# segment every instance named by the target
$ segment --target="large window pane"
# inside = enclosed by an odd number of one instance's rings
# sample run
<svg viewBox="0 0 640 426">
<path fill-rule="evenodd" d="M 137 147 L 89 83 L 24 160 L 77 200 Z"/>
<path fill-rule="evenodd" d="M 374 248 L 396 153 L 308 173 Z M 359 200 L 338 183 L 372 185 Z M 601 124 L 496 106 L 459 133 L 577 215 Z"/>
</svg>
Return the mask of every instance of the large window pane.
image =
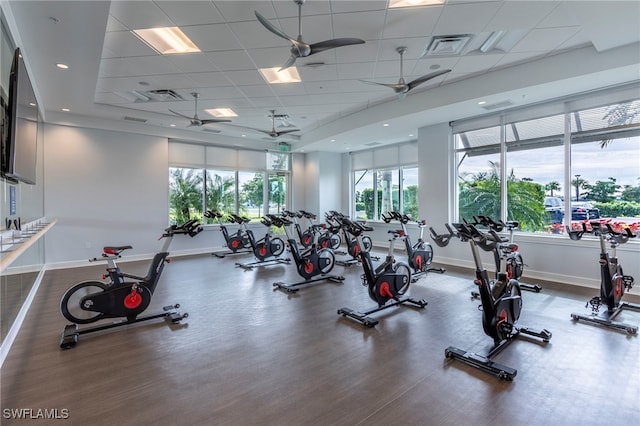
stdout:
<svg viewBox="0 0 640 426">
<path fill-rule="evenodd" d="M 458 152 L 458 201 L 459 213 L 458 220 L 466 219 L 471 220 L 474 215 L 485 215 L 500 219 L 501 204 L 500 191 L 500 173 L 499 154 L 494 154 L 470 156 L 465 152 Z"/>
<path fill-rule="evenodd" d="M 264 172 L 238 172 L 238 193 L 239 203 L 238 207 L 239 213 L 252 219 L 260 218 L 265 212 L 263 207 L 264 201 Z"/>
<path fill-rule="evenodd" d="M 640 135 L 631 138 L 604 139 L 606 143 L 602 141 L 579 143 L 574 143 L 571 148 L 572 158 L 571 219 L 573 227 L 578 229 L 582 226 L 578 222 L 595 218 L 608 219 L 618 227 L 628 224 L 636 234 L 640 234 Z"/>
<path fill-rule="evenodd" d="M 205 208 L 208 210 L 214 210 L 222 213 L 226 216 L 227 214 L 236 212 L 236 192 L 235 171 L 213 170 L 206 170 L 206 193 Z M 217 221 L 208 218 L 208 223 L 217 223 Z"/>
<path fill-rule="evenodd" d="M 354 171 L 354 214 L 356 219 L 370 220 L 374 218 L 374 213 L 377 202 L 374 198 L 374 175 L 373 171 L 367 170 Z"/>
<path fill-rule="evenodd" d="M 377 173 L 377 188 L 378 204 L 377 215 L 372 219 L 380 219 L 382 214 L 394 211 L 399 211 L 400 192 L 399 191 L 399 169 L 388 169 L 386 170 L 379 170 Z"/>
<path fill-rule="evenodd" d="M 268 192 L 269 202 L 268 200 L 269 213 L 274 214 L 280 214 L 282 210 L 286 210 L 287 198 L 287 174 L 283 173 L 269 173 L 268 186 L 269 184 Z"/>
<path fill-rule="evenodd" d="M 418 167 L 406 168 L 402 169 L 402 212 L 417 220 L 418 219 Z"/>
<path fill-rule="evenodd" d="M 184 168 L 169 168 L 169 182 L 170 186 L 169 203 L 169 222 L 181 224 L 189 220 L 194 219 L 202 220 L 203 214 L 202 210 L 204 193 L 203 186 L 203 171 L 200 169 Z"/>
</svg>

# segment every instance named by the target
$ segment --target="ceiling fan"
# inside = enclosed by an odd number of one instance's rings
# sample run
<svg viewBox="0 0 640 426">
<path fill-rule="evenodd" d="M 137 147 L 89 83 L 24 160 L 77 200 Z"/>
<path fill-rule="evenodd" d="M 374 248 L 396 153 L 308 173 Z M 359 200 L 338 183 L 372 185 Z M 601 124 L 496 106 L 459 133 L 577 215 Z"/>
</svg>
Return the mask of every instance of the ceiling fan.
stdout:
<svg viewBox="0 0 640 426">
<path fill-rule="evenodd" d="M 409 91 L 421 84 L 429 80 L 444 74 L 451 72 L 451 69 L 446 69 L 433 72 L 417 78 L 408 83 L 405 82 L 403 75 L 403 54 L 407 51 L 407 47 L 402 46 L 395 49 L 400 55 L 400 77 L 398 83 L 394 84 L 389 84 L 374 82 L 372 81 L 360 80 L 361 82 L 369 84 L 381 85 L 392 89 L 399 95 L 400 99 L 403 99 Z"/>
<path fill-rule="evenodd" d="M 190 123 L 188 127 L 197 126 L 201 126 L 212 123 L 231 122 L 231 120 L 227 119 L 221 119 L 217 118 L 209 119 L 200 119 L 197 112 L 198 108 L 197 104 L 199 95 L 196 91 L 191 93 L 195 100 L 195 109 L 194 116 L 190 117 L 169 109 L 170 112 L 177 116 L 190 120 Z"/>
<path fill-rule="evenodd" d="M 365 43 L 365 41 L 357 38 L 344 38 L 332 39 L 310 44 L 304 43 L 301 31 L 301 10 L 305 0 L 293 0 L 298 6 L 298 32 L 299 34 L 297 39 L 292 38 L 277 28 L 256 11 L 254 12 L 259 22 L 267 29 L 271 32 L 280 37 L 290 41 L 292 43 L 291 50 L 291 55 L 287 62 L 279 70 L 285 69 L 294 64 L 297 58 L 305 57 L 331 49 L 339 47 Z"/>
<path fill-rule="evenodd" d="M 295 129 L 276 130 L 275 125 L 275 119 L 287 119 L 288 115 L 279 114 L 275 114 L 275 110 L 270 110 L 271 115 L 267 116 L 272 119 L 272 130 L 267 130 L 250 127 L 240 126 L 237 127 L 242 127 L 250 129 L 264 133 L 268 135 L 273 138 L 276 138 L 282 135 L 287 134 L 293 132 L 299 131 L 299 129 Z"/>
</svg>

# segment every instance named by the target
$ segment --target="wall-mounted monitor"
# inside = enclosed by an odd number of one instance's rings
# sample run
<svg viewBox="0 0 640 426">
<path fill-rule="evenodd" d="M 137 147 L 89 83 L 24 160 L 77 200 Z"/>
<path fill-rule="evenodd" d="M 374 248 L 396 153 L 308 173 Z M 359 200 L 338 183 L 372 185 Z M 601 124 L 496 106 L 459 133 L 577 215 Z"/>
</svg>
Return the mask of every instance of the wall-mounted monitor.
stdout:
<svg viewBox="0 0 640 426">
<path fill-rule="evenodd" d="M 9 91 L 7 112 L 8 132 L 3 141 L 3 156 L 1 164 L 1 173 L 8 178 L 30 184 L 36 184 L 37 148 L 37 143 L 39 119 L 38 107 L 34 91 L 19 48 L 15 50 L 9 81 Z"/>
</svg>

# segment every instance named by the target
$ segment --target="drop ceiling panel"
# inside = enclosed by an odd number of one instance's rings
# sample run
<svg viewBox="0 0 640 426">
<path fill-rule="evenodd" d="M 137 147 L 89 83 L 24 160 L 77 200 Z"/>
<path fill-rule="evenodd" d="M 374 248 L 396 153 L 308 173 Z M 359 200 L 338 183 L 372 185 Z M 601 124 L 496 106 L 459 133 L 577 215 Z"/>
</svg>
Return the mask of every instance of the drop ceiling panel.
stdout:
<svg viewBox="0 0 640 426">
<path fill-rule="evenodd" d="M 255 68 L 256 66 L 245 50 L 227 50 L 229 51 L 207 52 L 204 55 L 214 64 L 216 68 L 222 71 L 250 70 Z"/>
<path fill-rule="evenodd" d="M 325 15 L 330 14 L 331 10 L 329 1 L 323 0 L 306 0 L 301 8 L 303 24 L 306 16 L 310 16 L 323 14 Z M 298 12 L 298 6 L 292 1 L 273 1 L 272 3 L 276 11 L 277 16 L 281 18 L 288 17 L 295 17 L 297 20 Z"/>
<path fill-rule="evenodd" d="M 143 56 L 154 56 L 158 54 L 130 31 L 118 31 L 116 32 L 106 32 L 103 47 L 103 58 L 116 57 Z"/>
<path fill-rule="evenodd" d="M 158 27 L 174 26 L 175 25 L 163 11 L 157 6 L 155 2 L 149 1 L 111 1 L 110 15 L 129 29 L 142 29 Z"/>
<path fill-rule="evenodd" d="M 137 76 L 142 76 L 160 74 L 172 74 L 181 73 L 180 69 L 165 57 L 159 56 L 146 56 L 142 57 L 115 58 L 107 59 L 103 59 L 101 63 L 100 74 L 101 77 L 114 77 Z"/>
<path fill-rule="evenodd" d="M 386 11 L 388 0 L 331 0 L 331 9 L 333 13 L 356 12 L 370 11 L 377 10 Z"/>
<path fill-rule="evenodd" d="M 377 60 L 380 61 L 384 61 L 395 60 L 399 62 L 400 56 L 396 49 L 402 46 L 407 47 L 407 50 L 403 56 L 405 60 L 410 59 L 418 59 L 422 54 L 430 38 L 428 37 L 410 37 L 412 38 L 390 39 L 380 40 L 380 47 Z"/>
<path fill-rule="evenodd" d="M 376 66 L 374 77 L 374 79 L 383 78 L 387 81 L 379 81 L 386 83 L 397 83 L 400 76 L 400 59 L 398 54 L 398 59 L 394 61 L 379 61 Z M 417 61 L 415 60 L 404 60 L 404 71 L 405 77 L 408 73 L 408 71 L 412 70 L 415 65 Z M 389 78 L 390 78 L 395 81 L 390 81 Z"/>
<path fill-rule="evenodd" d="M 210 60 L 208 54 L 198 53 L 186 55 L 182 54 L 165 55 L 166 59 L 172 63 L 182 72 L 187 73 L 208 72 L 217 71 L 216 67 Z"/>
<path fill-rule="evenodd" d="M 365 40 L 376 40 L 382 37 L 382 29 L 385 21 L 386 11 L 375 11 L 352 13 L 342 13 L 333 15 L 333 20 L 334 38 L 340 38 L 344 37 L 351 38 L 359 38 Z"/>
<path fill-rule="evenodd" d="M 208 25 L 199 25 L 182 27 L 183 32 L 196 44 L 201 51 L 206 52 L 241 49 L 241 46 L 235 38 L 231 30 L 227 24 L 212 24 Z"/>
<path fill-rule="evenodd" d="M 239 86 L 260 84 L 265 82 L 258 70 L 242 70 L 238 71 L 234 71 L 225 73 L 226 77 L 230 81 L 234 84 Z"/>
<path fill-rule="evenodd" d="M 342 63 L 337 65 L 337 73 L 340 80 L 351 79 L 369 79 L 373 78 L 373 74 L 375 69 L 376 62 L 364 62 L 362 63 Z"/>
<path fill-rule="evenodd" d="M 366 40 L 366 43 L 355 46 L 351 46 L 351 48 L 343 48 L 335 49 L 336 60 L 339 65 L 342 64 L 362 62 L 373 62 L 377 60 L 379 45 L 379 40 Z"/>
<path fill-rule="evenodd" d="M 245 85 L 238 88 L 246 97 L 250 99 L 270 96 L 274 96 L 274 92 L 271 88 L 271 86 L 263 82 L 262 84 L 254 85 Z"/>
<path fill-rule="evenodd" d="M 443 10 L 433 31 L 433 35 L 473 34 L 481 32 L 496 13 L 500 7 L 500 3 L 496 2 L 480 2 L 476 3 L 454 4 L 447 7 Z"/>
<path fill-rule="evenodd" d="M 557 7 L 559 3 L 554 1 L 505 1 L 495 15 L 483 30 L 488 31 L 534 28 L 543 20 Z M 523 13 L 523 8 L 526 8 L 526 13 Z"/>
<path fill-rule="evenodd" d="M 159 8 L 178 26 L 184 26 L 204 24 L 212 24 L 224 22 L 224 18 L 212 2 L 208 1 L 169 1 L 163 0 L 156 3 Z"/>
<path fill-rule="evenodd" d="M 534 29 L 527 34 L 522 40 L 513 47 L 510 51 L 514 53 L 525 52 L 540 52 L 551 51 L 557 48 L 566 41 L 570 39 L 579 29 L 578 27 L 564 27 L 559 28 L 548 28 Z"/>
<path fill-rule="evenodd" d="M 302 35 L 305 42 L 310 44 L 334 38 L 333 33 L 333 29 L 331 15 L 326 14 L 324 15 L 315 15 L 302 18 Z M 291 37 L 298 38 L 298 18 L 284 18 L 270 22 L 275 26 Z M 263 28 L 265 32 L 265 37 L 279 37 L 274 34 Z"/>
<path fill-rule="evenodd" d="M 225 73 L 221 72 L 204 72 L 202 73 L 188 73 L 182 74 L 187 78 L 191 79 L 198 85 L 209 87 L 226 86 L 230 85 L 231 83 L 227 78 Z"/>
<path fill-rule="evenodd" d="M 255 22 L 256 18 L 254 12 L 256 10 L 266 18 L 275 18 L 276 14 L 271 1 L 232 1 L 225 0 L 221 1 L 214 1 L 214 4 L 221 13 L 227 22 L 233 22 L 250 21 Z"/>
<path fill-rule="evenodd" d="M 298 70 L 300 76 L 303 82 L 320 81 L 334 80 L 337 79 L 337 69 L 336 65 L 323 65 L 325 66 L 313 67 L 299 67 Z"/>
<path fill-rule="evenodd" d="M 485 71 L 495 65 L 501 58 L 502 54 L 490 54 L 486 55 L 468 55 L 460 58 L 460 60 L 456 63 L 455 70 L 458 73 L 475 73 Z"/>
<path fill-rule="evenodd" d="M 438 19 L 443 9 L 443 6 L 429 6 L 431 7 L 413 8 L 403 8 L 388 10 L 383 35 L 384 38 L 424 37 L 432 35 L 434 29 Z"/>
<path fill-rule="evenodd" d="M 253 20 L 244 22 L 232 22 L 228 24 L 229 27 L 242 47 L 245 49 L 256 49 L 274 47 L 285 47 L 290 46 L 289 42 L 271 33 L 257 21 L 254 16 Z"/>
</svg>

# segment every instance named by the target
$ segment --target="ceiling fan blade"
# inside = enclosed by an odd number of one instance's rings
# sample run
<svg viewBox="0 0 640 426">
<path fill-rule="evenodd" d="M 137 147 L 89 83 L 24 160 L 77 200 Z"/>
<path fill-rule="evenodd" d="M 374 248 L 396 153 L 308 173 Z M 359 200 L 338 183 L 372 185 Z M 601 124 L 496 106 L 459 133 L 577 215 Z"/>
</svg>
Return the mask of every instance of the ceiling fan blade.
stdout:
<svg viewBox="0 0 640 426">
<path fill-rule="evenodd" d="M 193 118 L 188 116 L 187 116 L 169 109 L 169 111 L 175 115 L 191 120 Z"/>
<path fill-rule="evenodd" d="M 202 119 L 199 121 L 203 124 L 221 123 L 226 122 L 231 122 L 231 120 L 227 119 Z"/>
<path fill-rule="evenodd" d="M 287 134 L 293 132 L 299 131 L 299 129 L 286 129 L 288 130 L 283 130 L 275 132 L 277 135 L 278 136 L 285 134 Z"/>
<path fill-rule="evenodd" d="M 408 83 L 409 89 L 410 90 L 419 85 L 429 80 L 444 74 L 451 72 L 451 70 L 450 69 L 446 69 L 424 75 Z"/>
<path fill-rule="evenodd" d="M 406 87 L 406 85 L 400 84 L 388 84 L 365 80 L 358 80 L 360 81 L 367 84 L 379 85 L 393 89 L 395 91 L 399 91 Z"/>
<path fill-rule="evenodd" d="M 290 41 L 290 42 L 295 43 L 296 40 L 286 34 L 277 28 L 272 24 L 265 18 L 256 11 L 254 11 L 256 17 L 261 24 L 268 30 L 274 34 L 280 37 Z"/>
<path fill-rule="evenodd" d="M 356 38 L 341 38 L 337 39 L 333 39 L 311 44 L 310 46 L 311 50 L 309 54 L 310 55 L 322 52 L 334 48 L 352 45 L 359 44 L 364 44 L 366 41 Z"/>
<path fill-rule="evenodd" d="M 288 68 L 294 64 L 298 56 L 292 54 L 287 61 L 278 71 L 281 71 Z"/>
</svg>

